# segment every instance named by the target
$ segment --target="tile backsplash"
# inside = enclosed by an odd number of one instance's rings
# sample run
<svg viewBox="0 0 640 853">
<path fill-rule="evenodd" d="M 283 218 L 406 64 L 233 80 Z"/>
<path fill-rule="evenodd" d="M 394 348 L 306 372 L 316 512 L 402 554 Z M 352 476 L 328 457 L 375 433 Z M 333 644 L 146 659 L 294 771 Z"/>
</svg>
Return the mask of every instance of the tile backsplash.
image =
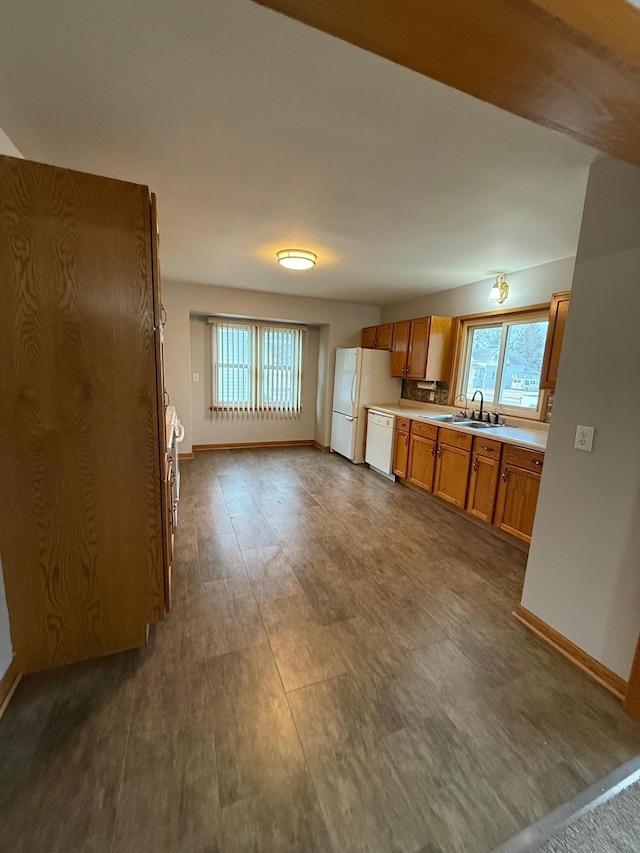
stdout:
<svg viewBox="0 0 640 853">
<path fill-rule="evenodd" d="M 440 405 L 449 405 L 448 401 L 450 384 L 447 382 L 438 382 L 435 390 L 428 388 L 418 388 L 418 380 L 404 379 L 402 383 L 402 390 L 401 397 L 404 399 L 424 403 L 434 403 Z M 554 395 L 552 391 L 548 396 L 547 407 L 544 419 L 544 423 L 550 423 L 553 405 Z"/>
<path fill-rule="evenodd" d="M 404 379 L 402 385 L 402 392 L 401 397 L 404 399 L 426 403 L 433 403 L 441 405 L 447 405 L 449 393 L 449 382 L 440 382 L 436 383 L 437 387 L 435 391 L 428 388 L 418 388 L 418 380 Z"/>
</svg>

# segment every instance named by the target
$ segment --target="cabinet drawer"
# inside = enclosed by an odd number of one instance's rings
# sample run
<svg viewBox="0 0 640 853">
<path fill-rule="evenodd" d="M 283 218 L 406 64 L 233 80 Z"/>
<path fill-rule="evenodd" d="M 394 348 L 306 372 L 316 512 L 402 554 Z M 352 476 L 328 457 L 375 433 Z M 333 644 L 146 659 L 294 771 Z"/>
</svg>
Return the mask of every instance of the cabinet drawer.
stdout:
<svg viewBox="0 0 640 853">
<path fill-rule="evenodd" d="M 435 439 L 437 438 L 438 428 L 435 426 L 430 424 L 426 424 L 413 420 L 411 423 L 411 434 L 426 438 Z"/>
<path fill-rule="evenodd" d="M 409 418 L 396 417 L 395 426 L 396 430 L 404 433 L 409 432 L 411 422 Z"/>
<path fill-rule="evenodd" d="M 516 446 L 505 444 L 503 452 L 503 464 L 511 464 L 532 472 L 541 472 L 544 460 L 544 453 Z"/>
<path fill-rule="evenodd" d="M 468 434 L 444 428 L 439 429 L 438 439 L 439 443 L 465 450 L 470 451 L 473 443 L 473 437 Z"/>
<path fill-rule="evenodd" d="M 474 438 L 473 448 L 474 454 L 494 459 L 499 459 L 502 446 L 501 442 L 493 440 L 478 436 Z"/>
</svg>

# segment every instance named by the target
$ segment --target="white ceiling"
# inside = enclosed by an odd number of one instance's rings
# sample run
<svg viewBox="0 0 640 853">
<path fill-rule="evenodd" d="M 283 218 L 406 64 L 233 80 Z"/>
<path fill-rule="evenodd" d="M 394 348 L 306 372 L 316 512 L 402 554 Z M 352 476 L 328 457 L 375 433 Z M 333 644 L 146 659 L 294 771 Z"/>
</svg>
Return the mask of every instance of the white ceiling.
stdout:
<svg viewBox="0 0 640 853">
<path fill-rule="evenodd" d="M 164 278 L 379 304 L 452 287 L 575 254 L 588 169 L 596 151 L 256 5 L 250 0 L 109 0 L 7 0 L 0 35 L 0 125 L 27 158 L 148 184 L 158 196 Z M 302 247 L 318 252 L 318 267 L 310 273 L 289 273 L 275 264 L 277 248 Z"/>
</svg>

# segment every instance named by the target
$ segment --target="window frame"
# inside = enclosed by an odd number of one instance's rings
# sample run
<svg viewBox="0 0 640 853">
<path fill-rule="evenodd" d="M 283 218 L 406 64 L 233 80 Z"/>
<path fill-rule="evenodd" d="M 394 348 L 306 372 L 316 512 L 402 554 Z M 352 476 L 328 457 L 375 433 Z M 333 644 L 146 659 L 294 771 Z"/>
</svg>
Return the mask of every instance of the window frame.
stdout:
<svg viewBox="0 0 640 853">
<path fill-rule="evenodd" d="M 466 396 L 470 363 L 472 333 L 475 328 L 516 325 L 528 322 L 549 321 L 549 303 L 544 304 L 514 309 L 505 309 L 495 312 L 489 312 L 455 318 L 458 325 L 458 338 L 456 351 L 454 381 L 451 386 L 450 405 L 457 405 L 458 395 Z M 492 410 L 505 416 L 528 420 L 543 421 L 546 415 L 549 391 L 540 387 L 537 409 L 520 407 L 497 402 L 488 404 Z M 504 367 L 504 358 L 508 332 L 502 333 L 495 384 L 499 394 L 500 382 Z M 469 397 L 468 402 L 470 407 L 471 402 Z"/>
<path fill-rule="evenodd" d="M 223 413 L 259 417 L 271 414 L 286 417 L 300 417 L 303 411 L 303 381 L 307 326 L 300 325 L 217 316 L 207 318 L 211 328 L 211 404 L 209 408 L 213 414 Z M 269 365 L 264 353 L 265 332 L 274 330 L 296 332 L 300 335 L 297 354 L 291 359 L 290 371 L 292 382 L 290 405 L 278 405 L 266 400 L 264 392 L 264 384 L 266 372 L 275 368 Z M 229 327 L 236 327 L 250 331 L 248 363 L 218 361 L 218 351 L 217 328 L 221 323 Z M 220 401 L 219 396 L 219 369 L 221 365 L 233 367 L 237 366 L 246 369 L 248 373 L 248 398 L 241 401 Z"/>
</svg>

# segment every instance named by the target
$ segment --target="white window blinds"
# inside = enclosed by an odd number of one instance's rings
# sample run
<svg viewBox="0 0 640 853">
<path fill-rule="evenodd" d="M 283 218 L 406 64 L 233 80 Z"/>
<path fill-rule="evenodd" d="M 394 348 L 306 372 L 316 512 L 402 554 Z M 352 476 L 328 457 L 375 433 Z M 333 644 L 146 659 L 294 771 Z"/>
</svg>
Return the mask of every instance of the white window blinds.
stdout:
<svg viewBox="0 0 640 853">
<path fill-rule="evenodd" d="M 212 330 L 212 412 L 218 417 L 264 416 L 297 417 L 302 409 L 302 382 L 304 339 L 304 328 L 247 323 L 210 318 Z"/>
</svg>

